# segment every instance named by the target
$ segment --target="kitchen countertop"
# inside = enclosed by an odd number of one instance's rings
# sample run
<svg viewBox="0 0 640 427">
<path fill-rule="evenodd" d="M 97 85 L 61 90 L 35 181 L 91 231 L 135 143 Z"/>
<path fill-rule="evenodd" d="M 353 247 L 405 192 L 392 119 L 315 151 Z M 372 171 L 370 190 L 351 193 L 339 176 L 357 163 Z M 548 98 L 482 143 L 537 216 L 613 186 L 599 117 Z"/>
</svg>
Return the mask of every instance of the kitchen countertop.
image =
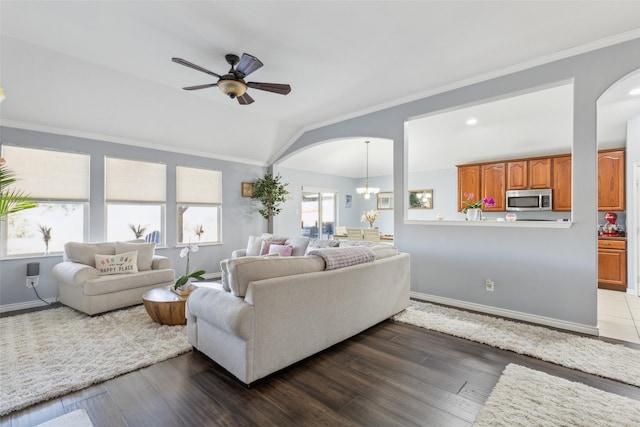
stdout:
<svg viewBox="0 0 640 427">
<path fill-rule="evenodd" d="M 626 236 L 598 236 L 598 239 L 601 240 L 611 240 L 626 241 Z"/>
</svg>

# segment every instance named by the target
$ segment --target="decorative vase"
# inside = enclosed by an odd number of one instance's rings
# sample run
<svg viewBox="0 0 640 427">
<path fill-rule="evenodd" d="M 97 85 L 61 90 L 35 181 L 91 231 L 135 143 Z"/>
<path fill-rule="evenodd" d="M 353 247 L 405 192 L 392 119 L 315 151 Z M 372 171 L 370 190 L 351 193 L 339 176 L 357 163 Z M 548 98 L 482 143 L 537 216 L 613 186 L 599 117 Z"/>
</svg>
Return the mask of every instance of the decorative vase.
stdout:
<svg viewBox="0 0 640 427">
<path fill-rule="evenodd" d="M 466 219 L 469 221 L 481 221 L 482 219 L 482 210 L 479 208 L 468 208 L 466 214 Z"/>
</svg>

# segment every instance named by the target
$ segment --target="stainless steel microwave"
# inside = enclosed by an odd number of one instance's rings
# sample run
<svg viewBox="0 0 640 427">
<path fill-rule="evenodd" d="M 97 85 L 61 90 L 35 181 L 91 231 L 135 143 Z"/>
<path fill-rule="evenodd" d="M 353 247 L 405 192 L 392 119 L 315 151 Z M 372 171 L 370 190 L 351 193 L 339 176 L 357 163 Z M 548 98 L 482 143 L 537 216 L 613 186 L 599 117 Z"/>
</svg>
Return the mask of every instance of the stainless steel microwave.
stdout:
<svg viewBox="0 0 640 427">
<path fill-rule="evenodd" d="M 535 190 L 512 190 L 506 191 L 506 211 L 548 211 L 552 210 L 552 189 L 539 189 Z"/>
</svg>

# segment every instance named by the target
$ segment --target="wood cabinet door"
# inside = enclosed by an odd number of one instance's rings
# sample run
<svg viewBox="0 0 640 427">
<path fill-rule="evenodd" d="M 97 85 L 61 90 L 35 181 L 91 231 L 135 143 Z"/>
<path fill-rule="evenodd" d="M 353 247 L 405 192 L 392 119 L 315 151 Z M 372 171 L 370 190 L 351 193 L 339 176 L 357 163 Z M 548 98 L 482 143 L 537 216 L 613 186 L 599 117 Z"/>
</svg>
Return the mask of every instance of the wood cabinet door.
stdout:
<svg viewBox="0 0 640 427">
<path fill-rule="evenodd" d="M 622 287 L 626 286 L 626 250 L 604 249 L 598 249 L 598 282 L 607 285 L 618 285 Z"/>
<path fill-rule="evenodd" d="M 483 207 L 483 211 L 505 211 L 506 209 L 505 203 L 506 179 L 506 163 L 497 163 L 493 164 L 481 165 L 481 177 L 480 181 L 481 185 L 481 198 L 489 198 L 493 197 L 495 200 L 495 206 L 492 208 Z"/>
<path fill-rule="evenodd" d="M 553 166 L 553 183 L 552 187 L 553 191 L 553 196 L 552 207 L 554 211 L 571 211 L 572 183 L 572 161 L 571 156 L 554 157 L 552 162 Z"/>
<path fill-rule="evenodd" d="M 467 195 L 472 194 L 475 202 L 480 195 L 480 165 L 474 165 L 472 166 L 462 166 L 458 168 L 458 211 L 462 211 L 466 206 L 463 202 L 467 200 Z"/>
<path fill-rule="evenodd" d="M 609 151 L 598 153 L 598 211 L 621 211 L 625 210 L 625 202 L 624 151 Z"/>
<path fill-rule="evenodd" d="M 552 188 L 551 159 L 547 158 L 548 159 L 537 159 L 528 161 L 529 171 L 529 188 L 534 189 L 545 189 Z"/>
<path fill-rule="evenodd" d="M 518 161 L 514 162 L 507 162 L 507 190 L 522 190 L 527 189 L 528 185 L 528 176 L 527 161 Z"/>
</svg>

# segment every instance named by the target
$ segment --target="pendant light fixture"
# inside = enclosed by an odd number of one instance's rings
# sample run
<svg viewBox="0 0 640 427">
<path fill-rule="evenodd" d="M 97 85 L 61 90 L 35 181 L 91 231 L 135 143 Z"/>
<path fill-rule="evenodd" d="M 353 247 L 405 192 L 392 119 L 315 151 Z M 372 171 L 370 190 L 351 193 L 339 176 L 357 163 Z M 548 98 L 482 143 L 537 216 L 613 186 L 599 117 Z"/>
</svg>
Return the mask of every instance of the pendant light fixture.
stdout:
<svg viewBox="0 0 640 427">
<path fill-rule="evenodd" d="M 379 188 L 369 187 L 368 177 L 369 169 L 369 141 L 365 141 L 366 147 L 366 177 L 365 186 L 356 188 L 357 194 L 358 192 L 359 197 L 366 199 L 370 199 L 372 194 L 377 194 L 380 190 Z"/>
</svg>

